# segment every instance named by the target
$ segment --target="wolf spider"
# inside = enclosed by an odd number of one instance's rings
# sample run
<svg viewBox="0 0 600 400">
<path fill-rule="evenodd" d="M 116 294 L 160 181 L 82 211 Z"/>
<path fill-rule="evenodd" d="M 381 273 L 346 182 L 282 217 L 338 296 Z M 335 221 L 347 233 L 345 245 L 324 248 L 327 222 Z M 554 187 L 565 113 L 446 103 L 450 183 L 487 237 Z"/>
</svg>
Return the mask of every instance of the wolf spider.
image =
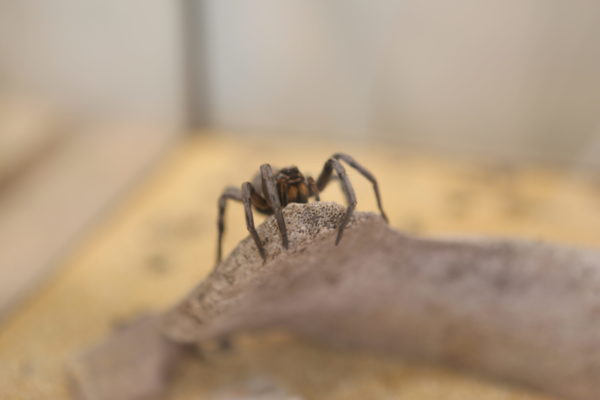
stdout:
<svg viewBox="0 0 600 400">
<path fill-rule="evenodd" d="M 275 170 L 268 164 L 260 165 L 260 171 L 251 182 L 242 183 L 241 188 L 227 187 L 219 198 L 217 265 L 222 259 L 222 241 L 224 230 L 224 217 L 227 199 L 242 202 L 244 206 L 247 228 L 251 235 L 263 260 L 266 261 L 266 253 L 255 227 L 252 210 L 253 206 L 258 212 L 268 215 L 274 214 L 284 248 L 288 249 L 288 238 L 286 226 L 281 209 L 290 203 L 307 203 L 310 197 L 315 197 L 316 201 L 320 200 L 319 193 L 323 191 L 332 178 L 333 169 L 337 174 L 348 204 L 346 211 L 339 224 L 335 245 L 339 243 L 356 206 L 357 202 L 353 187 L 348 179 L 345 169 L 340 160 L 354 168 L 372 183 L 380 213 L 387 223 L 388 219 L 383 209 L 377 181 L 371 173 L 347 154 L 341 153 L 336 153 L 326 161 L 322 171 L 316 181 L 311 177 L 304 177 L 297 167 L 293 166 Z"/>
</svg>

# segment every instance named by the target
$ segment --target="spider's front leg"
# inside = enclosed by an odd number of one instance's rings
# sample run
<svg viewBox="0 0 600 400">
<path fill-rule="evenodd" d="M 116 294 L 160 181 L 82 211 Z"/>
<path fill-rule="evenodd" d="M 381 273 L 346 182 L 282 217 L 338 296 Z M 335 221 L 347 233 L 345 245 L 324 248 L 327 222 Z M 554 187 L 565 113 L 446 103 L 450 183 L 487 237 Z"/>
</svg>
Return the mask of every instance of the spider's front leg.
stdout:
<svg viewBox="0 0 600 400">
<path fill-rule="evenodd" d="M 356 199 L 353 188 L 347 176 L 344 168 L 340 161 L 341 160 L 347 163 L 372 183 L 375 194 L 378 207 L 383 218 L 387 223 L 388 219 L 383 209 L 381 198 L 377 181 L 373 175 L 365 168 L 350 156 L 344 153 L 336 153 L 326 162 L 320 175 L 316 183 L 317 190 L 322 191 L 327 185 L 332 178 L 333 169 L 335 170 L 341 182 L 342 189 L 349 204 L 348 208 L 340 224 L 336 244 L 338 244 L 343 234 L 343 231 L 349 220 L 356 205 Z"/>
<path fill-rule="evenodd" d="M 372 184 L 375 195 L 378 208 L 383 219 L 388 223 L 388 218 L 383 208 L 378 183 L 373 174 L 355 160 L 354 158 L 347 154 L 343 153 L 336 153 L 327 161 L 316 183 L 318 190 L 322 192 L 332 178 L 332 174 L 334 167 L 333 159 L 339 164 L 340 160 L 345 162 L 355 169 Z M 344 183 L 342 180 L 342 187 L 344 187 Z"/>
<path fill-rule="evenodd" d="M 336 245 L 340 243 L 344 230 L 350 219 L 356 206 L 357 202 L 356 196 L 352 185 L 347 176 L 344 166 L 335 158 L 330 158 L 325 164 L 324 168 L 317 182 L 317 186 L 319 190 L 323 189 L 331 178 L 334 168 L 341 182 L 342 189 L 345 195 L 348 205 L 345 213 L 338 228 L 338 233 L 336 239 Z"/>
<path fill-rule="evenodd" d="M 252 185 L 250 182 L 245 182 L 247 183 L 242 184 L 242 201 L 244 205 L 245 215 L 247 228 L 251 235 L 263 260 L 263 262 L 266 261 L 266 255 L 264 247 L 256 230 L 253 218 L 252 207 L 252 195 L 256 194 Z"/>
<path fill-rule="evenodd" d="M 332 158 L 338 160 L 342 160 L 355 169 L 373 185 L 373 189 L 376 197 L 378 208 L 384 220 L 388 222 L 387 216 L 383 209 L 381 197 L 377 180 L 376 179 L 373 174 L 355 160 L 354 158 L 347 154 L 343 153 L 337 153 L 332 156 Z"/>
<path fill-rule="evenodd" d="M 287 230 L 284 218 L 283 218 L 281 202 L 276 187 L 276 183 L 271 166 L 268 164 L 263 164 L 260 168 L 263 195 L 271 209 L 273 210 L 280 233 L 283 247 L 286 249 L 288 248 L 288 239 Z"/>
</svg>

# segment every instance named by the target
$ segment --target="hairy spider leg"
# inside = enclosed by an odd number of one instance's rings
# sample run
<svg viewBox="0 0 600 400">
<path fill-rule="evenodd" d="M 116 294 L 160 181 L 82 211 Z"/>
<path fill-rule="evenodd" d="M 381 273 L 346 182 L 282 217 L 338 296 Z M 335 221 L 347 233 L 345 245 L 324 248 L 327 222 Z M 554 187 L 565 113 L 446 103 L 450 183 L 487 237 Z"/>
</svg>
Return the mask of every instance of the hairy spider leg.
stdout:
<svg viewBox="0 0 600 400">
<path fill-rule="evenodd" d="M 369 181 L 372 183 L 375 194 L 378 207 L 381 215 L 386 222 L 388 222 L 388 218 L 386 214 L 383 209 L 381 197 L 377 180 L 376 179 L 373 174 L 356 161 L 354 158 L 347 154 L 343 153 L 335 153 L 332 157 L 336 159 L 341 160 L 347 163 L 355 169 Z"/>
<path fill-rule="evenodd" d="M 376 178 L 365 168 L 350 156 L 344 153 L 336 153 L 330 158 L 344 161 L 359 172 L 364 177 L 372 183 L 379 211 L 386 222 L 388 222 L 387 216 L 383 209 L 380 192 Z M 332 167 L 328 159 L 317 181 L 318 190 L 322 191 L 327 185 L 332 178 Z"/>
<path fill-rule="evenodd" d="M 265 251 L 259 236 L 257 232 L 254 224 L 252 208 L 251 199 L 254 188 L 250 182 L 246 182 L 242 184 L 242 201 L 244 206 L 246 221 L 247 228 L 253 238 L 259 252 L 264 262 L 266 261 L 266 256 Z"/>
<path fill-rule="evenodd" d="M 322 172 L 317 182 L 318 189 L 322 190 L 328 182 L 334 169 L 336 172 L 341 182 L 342 189 L 346 198 L 348 205 L 345 213 L 340 223 L 336 240 L 336 246 L 340 242 L 343 232 L 351 217 L 356 206 L 357 201 L 353 187 L 347 176 L 344 166 L 336 159 L 332 157 L 326 162 Z"/>
<path fill-rule="evenodd" d="M 232 200 L 242 202 L 242 196 L 241 192 L 239 188 L 231 187 L 227 187 L 223 192 L 219 198 L 218 205 L 219 212 L 218 213 L 218 223 L 217 221 L 218 229 L 217 254 L 217 264 L 221 262 L 222 256 L 222 243 L 224 231 L 224 220 L 226 205 L 227 200 Z"/>
<path fill-rule="evenodd" d="M 310 192 L 311 195 L 314 196 L 316 201 L 320 201 L 319 190 L 315 181 L 312 177 L 308 176 L 306 179 Z"/>
<path fill-rule="evenodd" d="M 276 185 L 276 181 L 271 166 L 268 164 L 264 164 L 260 166 L 260 170 L 262 185 L 263 196 L 267 201 L 268 205 L 272 208 L 280 232 L 283 248 L 288 249 L 288 238 L 286 225 L 283 217 L 282 208 Z"/>
</svg>

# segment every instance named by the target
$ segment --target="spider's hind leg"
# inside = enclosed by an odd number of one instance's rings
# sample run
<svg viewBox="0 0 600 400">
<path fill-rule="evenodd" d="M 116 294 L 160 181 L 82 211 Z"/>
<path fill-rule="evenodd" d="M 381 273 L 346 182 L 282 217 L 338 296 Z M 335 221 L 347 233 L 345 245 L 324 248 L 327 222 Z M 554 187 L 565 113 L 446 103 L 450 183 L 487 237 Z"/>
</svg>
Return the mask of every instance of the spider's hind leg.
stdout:
<svg viewBox="0 0 600 400">
<path fill-rule="evenodd" d="M 242 201 L 242 197 L 240 189 L 233 187 L 227 187 L 224 191 L 219 198 L 218 205 L 218 218 L 217 225 L 218 229 L 217 250 L 217 259 L 216 261 L 218 265 L 222 258 L 222 243 L 224 232 L 225 225 L 224 222 L 225 212 L 227 200 Z"/>
</svg>

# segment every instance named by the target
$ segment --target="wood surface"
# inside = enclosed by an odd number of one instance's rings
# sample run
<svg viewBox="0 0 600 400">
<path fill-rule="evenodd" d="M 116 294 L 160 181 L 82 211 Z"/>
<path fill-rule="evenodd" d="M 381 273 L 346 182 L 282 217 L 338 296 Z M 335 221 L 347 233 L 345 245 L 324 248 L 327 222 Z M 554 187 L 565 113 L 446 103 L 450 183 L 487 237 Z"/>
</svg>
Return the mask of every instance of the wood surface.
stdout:
<svg viewBox="0 0 600 400">
<path fill-rule="evenodd" d="M 39 292 L 0 325 L 0 394 L 7 399 L 69 399 L 65 365 L 88 347 L 101 341 L 116 325 L 147 311 L 166 309 L 210 272 L 214 263 L 217 197 L 224 186 L 250 179 L 262 161 L 275 165 L 296 164 L 304 171 L 316 175 L 331 152 L 343 150 L 355 156 L 379 178 L 384 202 L 393 227 L 422 235 L 495 235 L 540 239 L 593 248 L 600 247 L 600 188 L 597 177 L 584 176 L 576 171 L 527 166 L 520 167 L 454 160 L 434 155 L 415 155 L 405 149 L 306 142 L 245 142 L 222 135 L 192 138 L 166 157 L 160 169 L 137 187 L 120 207 L 104 220 Z M 189 355 L 179 372 L 169 399 L 234 398 L 232 393 L 248 393 L 247 398 L 266 385 L 295 397 L 312 399 L 410 398 L 415 400 L 476 398 L 482 400 L 539 400 L 547 397 L 500 383 L 433 366 L 415 365 L 393 358 L 339 351 L 280 333 L 235 338 L 230 352 L 208 348 L 203 355 Z M 232 204 L 227 215 L 226 252 L 246 235 L 241 208 Z M 359 200 L 359 209 L 375 210 L 370 184 L 350 172 Z M 324 200 L 343 201 L 339 188 L 334 183 L 323 195 Z"/>
</svg>

